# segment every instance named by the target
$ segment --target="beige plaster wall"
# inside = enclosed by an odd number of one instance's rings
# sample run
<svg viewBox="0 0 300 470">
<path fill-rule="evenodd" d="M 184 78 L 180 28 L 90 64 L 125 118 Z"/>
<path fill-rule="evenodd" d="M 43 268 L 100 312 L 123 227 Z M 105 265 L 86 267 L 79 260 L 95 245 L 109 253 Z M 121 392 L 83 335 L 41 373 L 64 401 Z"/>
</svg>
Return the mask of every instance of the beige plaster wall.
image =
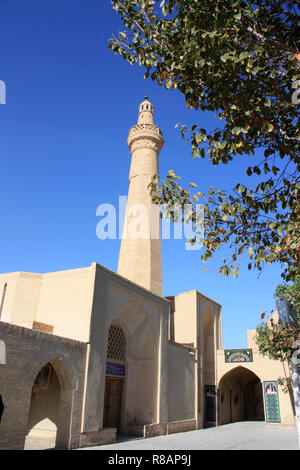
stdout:
<svg viewBox="0 0 300 470">
<path fill-rule="evenodd" d="M 89 338 L 89 332 L 94 285 L 95 269 L 93 264 L 91 267 L 43 274 L 16 272 L 0 275 L 0 298 L 1 300 L 4 285 L 7 284 L 3 306 L 1 320 L 31 329 L 34 321 L 53 326 L 53 333 L 60 336 L 88 342 Z"/>
<path fill-rule="evenodd" d="M 93 265 L 90 267 L 44 274 L 41 289 L 38 307 L 36 317 L 36 321 L 52 325 L 54 326 L 53 333 L 59 336 L 66 337 L 87 342 L 89 341 L 89 334 L 92 304 L 94 286 L 95 270 Z"/>
<path fill-rule="evenodd" d="M 174 338 L 175 342 L 183 344 L 192 344 L 196 345 L 197 339 L 197 330 L 196 326 L 197 318 L 197 291 L 193 290 L 195 291 L 190 291 L 181 293 L 174 297 L 175 306 L 174 319 Z"/>
<path fill-rule="evenodd" d="M 195 357 L 189 354 L 189 349 L 180 345 L 169 343 L 168 346 L 168 362 L 169 366 L 168 375 L 168 421 L 175 421 L 195 419 L 195 405 L 196 393 L 195 380 L 196 376 L 195 369 Z"/>
<path fill-rule="evenodd" d="M 29 328 L 31 328 L 36 315 L 39 299 L 42 280 L 42 274 L 19 272 L 14 273 L 2 274 L 0 276 L 0 303 L 5 282 L 7 284 L 1 318 L 2 321 L 8 322 Z"/>
</svg>

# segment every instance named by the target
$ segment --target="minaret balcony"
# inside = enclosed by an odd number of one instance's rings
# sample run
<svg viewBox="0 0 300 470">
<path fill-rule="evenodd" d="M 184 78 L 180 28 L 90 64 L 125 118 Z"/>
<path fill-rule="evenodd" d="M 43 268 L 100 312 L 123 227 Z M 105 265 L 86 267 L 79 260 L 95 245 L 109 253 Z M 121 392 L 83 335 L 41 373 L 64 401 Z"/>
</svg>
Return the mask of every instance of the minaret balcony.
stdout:
<svg viewBox="0 0 300 470">
<path fill-rule="evenodd" d="M 150 146 L 155 146 L 159 152 L 163 146 L 164 142 L 161 131 L 158 126 L 152 124 L 144 123 L 135 125 L 131 128 L 128 134 L 128 141 L 127 141 L 130 151 L 132 151 L 136 145 L 141 149 L 144 145 L 144 147 L 148 147 L 147 140 L 152 145 Z M 136 144 L 139 140 L 140 141 L 138 145 Z M 133 148 L 134 142 L 135 144 Z"/>
</svg>

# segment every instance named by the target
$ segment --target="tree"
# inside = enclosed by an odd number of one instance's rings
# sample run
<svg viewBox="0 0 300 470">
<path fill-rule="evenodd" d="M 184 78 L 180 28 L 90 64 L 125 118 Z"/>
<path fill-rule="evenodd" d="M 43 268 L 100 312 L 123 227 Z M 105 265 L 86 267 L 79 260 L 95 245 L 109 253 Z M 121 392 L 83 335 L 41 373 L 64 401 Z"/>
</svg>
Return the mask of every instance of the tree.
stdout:
<svg viewBox="0 0 300 470">
<path fill-rule="evenodd" d="M 238 182 L 230 192 L 212 187 L 206 195 L 196 190 L 196 182 L 186 190 L 178 184 L 179 177 L 171 170 L 161 185 L 156 202 L 171 208 L 172 204 L 194 205 L 190 216 L 193 223 L 197 223 L 195 203 L 204 202 L 205 235 L 203 261 L 208 260 L 224 243 L 231 247 L 231 260 L 225 260 L 219 270 L 221 274 L 237 276 L 241 257 L 246 252 L 250 258 L 248 269 L 253 266 L 260 270 L 265 263 L 279 262 L 285 265 L 282 276 L 286 280 L 293 279 L 299 268 L 299 197 L 300 189 L 299 178 L 300 146 L 298 89 L 300 85 L 299 61 L 300 56 L 296 40 L 299 36 L 298 11 L 293 2 L 276 0 L 246 2 L 239 0 L 164 0 L 160 3 L 152 0 L 112 0 L 113 7 L 121 16 L 126 29 L 111 39 L 109 48 L 132 64 L 136 63 L 145 68 L 145 75 L 170 90 L 176 89 L 184 95 L 187 107 L 197 110 L 215 112 L 220 121 L 213 132 L 194 124 L 191 128 L 181 125 L 180 132 L 191 144 L 192 158 L 208 158 L 212 165 L 226 165 L 239 155 L 247 155 L 249 163 L 245 169 L 248 176 L 255 174 L 261 177 L 259 184 L 247 187 Z M 258 162 L 257 149 L 263 149 L 264 157 Z M 156 180 L 150 190 L 158 189 Z M 191 242 L 197 242 L 197 235 Z"/>
<path fill-rule="evenodd" d="M 262 322 L 256 329 L 256 336 L 255 338 L 260 354 L 274 360 L 279 360 L 283 362 L 287 362 L 291 369 L 291 358 L 293 350 L 293 345 L 295 341 L 300 340 L 300 327 L 298 327 L 288 324 L 283 325 L 281 321 L 282 320 L 276 321 L 271 317 L 268 322 Z M 276 287 L 275 296 L 277 295 L 286 298 L 294 305 L 300 325 L 300 274 L 297 274 L 293 282 L 289 284 L 281 284 Z M 291 394 L 291 377 L 281 377 L 277 379 L 282 386 L 283 386 L 285 391 L 289 391 Z M 261 316 L 262 320 L 265 318 L 265 312 Z M 298 368 L 300 372 L 300 364 Z"/>
</svg>

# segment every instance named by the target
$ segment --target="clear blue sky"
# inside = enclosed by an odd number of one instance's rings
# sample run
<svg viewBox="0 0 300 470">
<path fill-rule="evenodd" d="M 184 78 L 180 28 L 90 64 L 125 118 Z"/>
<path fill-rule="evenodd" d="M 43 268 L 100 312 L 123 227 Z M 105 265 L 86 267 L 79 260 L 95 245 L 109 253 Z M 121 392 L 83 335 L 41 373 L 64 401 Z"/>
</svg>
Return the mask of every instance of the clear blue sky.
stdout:
<svg viewBox="0 0 300 470">
<path fill-rule="evenodd" d="M 195 180 L 200 190 L 207 190 L 210 185 L 230 190 L 237 182 L 250 183 L 244 171 L 247 166 L 247 157 L 240 157 L 230 165 L 214 169 L 209 162 L 191 159 L 189 145 L 182 140 L 178 129 L 173 128 L 177 122 L 213 126 L 215 121 L 212 115 L 186 110 L 184 98 L 176 91 L 168 91 L 149 80 L 143 80 L 144 71 L 137 66 L 132 66 L 108 50 L 108 38 L 124 28 L 108 0 L 0 0 L 0 32 L 1 58 L 0 79 L 5 81 L 7 88 L 7 103 L 0 106 L 0 207 L 1 213 L 0 248 L 0 271 L 48 272 L 88 266 L 95 261 L 116 272 L 120 240 L 99 240 L 96 236 L 96 207 L 103 202 L 117 205 L 118 195 L 127 195 L 130 155 L 126 142 L 128 129 L 137 122 L 138 106 L 147 91 L 155 109 L 155 120 L 162 130 L 165 140 L 165 145 L 160 156 L 160 175 L 165 176 L 170 168 L 183 177 L 183 184 Z M 267 266 L 259 278 L 257 272 L 248 271 L 246 258 L 238 279 L 224 277 L 218 274 L 218 267 L 225 250 L 205 265 L 200 261 L 201 251 L 186 251 L 184 240 L 163 240 L 163 295 L 172 295 L 195 288 L 223 305 L 223 348 L 246 348 L 246 330 L 255 328 L 263 311 L 274 308 L 273 292 L 280 280 L 280 267 Z"/>
</svg>

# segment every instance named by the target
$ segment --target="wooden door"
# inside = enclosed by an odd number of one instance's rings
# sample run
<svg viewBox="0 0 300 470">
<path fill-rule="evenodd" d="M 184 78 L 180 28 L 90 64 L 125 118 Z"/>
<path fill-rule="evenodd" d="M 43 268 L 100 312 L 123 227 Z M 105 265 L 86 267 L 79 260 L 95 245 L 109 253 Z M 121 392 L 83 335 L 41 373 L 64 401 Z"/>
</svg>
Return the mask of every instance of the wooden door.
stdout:
<svg viewBox="0 0 300 470">
<path fill-rule="evenodd" d="M 121 419 L 122 392 L 123 390 L 123 378 L 118 378 L 106 377 L 105 390 L 104 416 L 103 423 L 104 426 L 113 427 L 117 428 L 117 431 L 120 431 Z"/>
<path fill-rule="evenodd" d="M 211 425 L 216 422 L 216 389 L 215 385 L 205 385 L 205 413 L 204 415 L 205 417 L 204 422 L 205 420 L 205 425 Z"/>
</svg>

